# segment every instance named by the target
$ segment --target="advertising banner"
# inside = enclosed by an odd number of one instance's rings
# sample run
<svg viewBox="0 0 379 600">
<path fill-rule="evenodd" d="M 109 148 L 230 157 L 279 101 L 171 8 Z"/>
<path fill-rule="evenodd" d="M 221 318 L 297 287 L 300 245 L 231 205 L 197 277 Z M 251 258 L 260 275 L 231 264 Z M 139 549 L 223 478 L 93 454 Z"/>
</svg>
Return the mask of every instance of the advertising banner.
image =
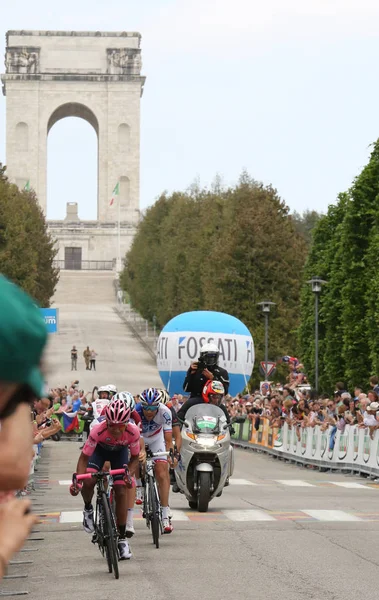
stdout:
<svg viewBox="0 0 379 600">
<path fill-rule="evenodd" d="M 41 308 L 40 310 L 43 317 L 44 318 L 48 333 L 58 333 L 59 309 L 57 308 Z"/>
</svg>

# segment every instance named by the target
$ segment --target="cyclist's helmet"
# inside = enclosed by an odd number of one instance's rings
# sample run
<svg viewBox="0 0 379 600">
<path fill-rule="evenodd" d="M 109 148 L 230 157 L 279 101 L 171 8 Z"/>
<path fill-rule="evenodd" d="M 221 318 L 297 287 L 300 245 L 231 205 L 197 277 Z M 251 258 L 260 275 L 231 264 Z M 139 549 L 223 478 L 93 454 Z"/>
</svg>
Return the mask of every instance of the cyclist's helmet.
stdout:
<svg viewBox="0 0 379 600">
<path fill-rule="evenodd" d="M 131 412 L 130 407 L 127 406 L 124 400 L 120 399 L 113 399 L 105 409 L 105 417 L 107 421 L 113 424 L 124 424 L 129 421 Z"/>
<path fill-rule="evenodd" d="M 203 388 L 202 395 L 204 402 L 208 403 L 213 399 L 217 398 L 218 402 L 219 403 L 226 392 L 222 383 L 214 380 L 208 380 Z"/>
<path fill-rule="evenodd" d="M 107 393 L 108 399 L 110 398 L 110 392 L 107 385 L 106 385 L 98 388 L 97 393 L 100 398 L 100 396 L 101 393 Z"/>
<path fill-rule="evenodd" d="M 159 390 L 155 388 L 148 388 L 143 391 L 140 396 L 141 403 L 142 407 L 147 406 L 158 406 L 161 401 L 161 395 Z"/>
<path fill-rule="evenodd" d="M 125 392 L 119 392 L 113 397 L 112 401 L 118 400 L 122 400 L 125 404 L 130 410 L 131 412 L 134 410 L 135 406 L 135 402 L 132 394 L 127 391 L 123 391 Z"/>
<path fill-rule="evenodd" d="M 171 401 L 169 393 L 164 389 L 159 389 L 160 397 L 160 402 L 165 405 L 166 405 Z"/>
<path fill-rule="evenodd" d="M 107 384 L 109 385 L 105 386 L 109 392 L 110 398 L 113 398 L 114 395 L 117 394 L 117 387 L 113 384 Z"/>
<path fill-rule="evenodd" d="M 216 344 L 212 343 L 209 343 L 202 346 L 200 352 L 200 361 L 204 363 L 207 366 L 213 366 L 217 365 L 220 353 L 218 348 Z"/>
</svg>

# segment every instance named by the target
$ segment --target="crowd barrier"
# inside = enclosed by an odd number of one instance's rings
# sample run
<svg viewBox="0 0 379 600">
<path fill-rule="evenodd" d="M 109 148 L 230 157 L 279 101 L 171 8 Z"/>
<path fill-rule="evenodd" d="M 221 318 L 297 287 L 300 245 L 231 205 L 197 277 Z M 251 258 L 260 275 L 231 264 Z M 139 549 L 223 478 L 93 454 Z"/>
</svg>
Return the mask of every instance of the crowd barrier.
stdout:
<svg viewBox="0 0 379 600">
<path fill-rule="evenodd" d="M 275 456 L 304 465 L 315 465 L 321 468 L 336 469 L 379 477 L 379 431 L 375 431 L 372 439 L 368 428 L 362 428 L 347 425 L 342 433 L 333 426 L 322 432 L 320 426 L 305 428 L 290 427 L 286 424 L 281 428 L 271 428 L 267 419 L 261 418 L 259 428 L 255 430 L 254 421 L 248 419 L 242 424 L 233 424 L 235 431 L 232 437 L 233 444 L 267 452 Z"/>
</svg>

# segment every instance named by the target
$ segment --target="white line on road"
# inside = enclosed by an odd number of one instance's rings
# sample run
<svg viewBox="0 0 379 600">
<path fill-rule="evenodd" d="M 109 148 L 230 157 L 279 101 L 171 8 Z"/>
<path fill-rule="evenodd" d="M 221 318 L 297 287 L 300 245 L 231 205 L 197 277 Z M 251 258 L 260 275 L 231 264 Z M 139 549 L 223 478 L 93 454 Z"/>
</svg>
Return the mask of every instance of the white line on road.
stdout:
<svg viewBox="0 0 379 600">
<path fill-rule="evenodd" d="M 224 510 L 223 513 L 227 518 L 233 521 L 243 522 L 248 521 L 275 521 L 276 519 L 270 515 L 262 511 L 258 510 Z"/>
<path fill-rule="evenodd" d="M 73 480 L 59 480 L 59 485 L 66 486 L 67 486 L 71 485 L 72 481 Z"/>
<path fill-rule="evenodd" d="M 354 522 L 362 521 L 362 519 L 353 515 L 347 513 L 341 510 L 303 510 L 301 511 L 315 519 L 326 522 Z"/>
<path fill-rule="evenodd" d="M 328 482 L 330 483 L 337 486 L 350 489 L 374 489 L 362 484 L 351 482 Z"/>
<path fill-rule="evenodd" d="M 82 511 L 62 511 L 60 517 L 59 522 L 62 523 L 81 523 L 83 519 L 83 515 Z"/>
<path fill-rule="evenodd" d="M 179 509 L 171 509 L 172 516 L 173 520 L 178 521 L 188 521 L 190 520 L 188 516 L 185 513 L 185 512 Z"/>
<path fill-rule="evenodd" d="M 278 484 L 279 483 L 290 487 L 315 487 L 315 486 L 305 481 L 301 480 L 276 480 Z"/>
<path fill-rule="evenodd" d="M 252 486 L 257 485 L 257 484 L 245 479 L 230 478 L 229 483 L 230 481 L 230 485 L 247 485 Z"/>
</svg>

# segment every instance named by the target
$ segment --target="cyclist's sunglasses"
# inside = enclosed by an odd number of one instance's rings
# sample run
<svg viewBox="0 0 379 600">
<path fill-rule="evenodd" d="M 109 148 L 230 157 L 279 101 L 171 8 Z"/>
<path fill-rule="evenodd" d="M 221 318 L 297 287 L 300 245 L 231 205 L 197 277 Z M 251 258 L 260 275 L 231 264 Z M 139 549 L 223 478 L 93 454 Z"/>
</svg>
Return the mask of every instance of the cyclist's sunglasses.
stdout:
<svg viewBox="0 0 379 600">
<path fill-rule="evenodd" d="M 159 407 L 157 406 L 143 405 L 142 403 L 142 409 L 145 411 L 149 411 L 153 412 L 157 411 Z"/>
</svg>

